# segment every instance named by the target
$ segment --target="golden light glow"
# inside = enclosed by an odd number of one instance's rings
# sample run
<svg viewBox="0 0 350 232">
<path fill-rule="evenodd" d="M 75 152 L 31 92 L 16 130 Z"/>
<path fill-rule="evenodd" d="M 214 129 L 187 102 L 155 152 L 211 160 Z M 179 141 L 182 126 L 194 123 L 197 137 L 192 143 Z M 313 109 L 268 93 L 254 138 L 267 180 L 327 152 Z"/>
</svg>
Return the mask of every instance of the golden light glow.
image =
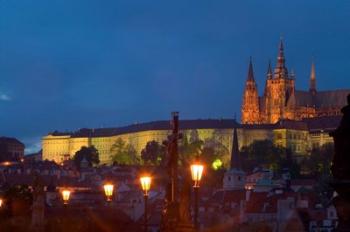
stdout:
<svg viewBox="0 0 350 232">
<path fill-rule="evenodd" d="M 213 160 L 212 167 L 214 170 L 217 170 L 222 167 L 223 164 L 221 160 L 220 159 L 216 159 L 214 162 Z"/>
<path fill-rule="evenodd" d="M 140 179 L 142 190 L 143 190 L 145 195 L 148 195 L 148 191 L 150 190 L 151 182 L 151 177 L 149 176 L 142 176 Z"/>
<path fill-rule="evenodd" d="M 64 204 L 68 204 L 68 202 L 70 198 L 71 191 L 69 190 L 63 190 L 62 193 L 62 197 Z"/>
<path fill-rule="evenodd" d="M 104 191 L 107 198 L 107 201 L 111 201 L 112 199 L 114 187 L 114 185 L 110 184 L 106 184 L 102 187 L 104 187 Z"/>
<path fill-rule="evenodd" d="M 194 187 L 199 187 L 199 183 L 201 179 L 204 167 L 203 165 L 196 163 L 197 164 L 192 164 L 191 167 L 191 171 L 192 179 L 194 182 Z"/>
<path fill-rule="evenodd" d="M 0 209 L 2 207 L 3 203 L 3 199 L 0 198 Z"/>
</svg>

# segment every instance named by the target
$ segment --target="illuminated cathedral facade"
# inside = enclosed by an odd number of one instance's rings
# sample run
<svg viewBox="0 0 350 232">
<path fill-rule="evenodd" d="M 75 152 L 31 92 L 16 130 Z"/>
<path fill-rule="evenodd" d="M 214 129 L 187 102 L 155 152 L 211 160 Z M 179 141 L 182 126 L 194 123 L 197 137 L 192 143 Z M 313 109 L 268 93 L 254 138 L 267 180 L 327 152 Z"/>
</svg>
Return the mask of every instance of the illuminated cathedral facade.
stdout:
<svg viewBox="0 0 350 232">
<path fill-rule="evenodd" d="M 281 40 L 279 48 L 276 66 L 273 71 L 270 62 L 267 70 L 265 87 L 262 96 L 259 96 L 256 82 L 254 76 L 252 60 L 250 60 L 247 78 L 243 95 L 243 100 L 241 108 L 241 120 L 243 124 L 272 124 L 284 119 L 297 120 L 301 120 L 306 118 L 310 118 L 326 116 L 335 116 L 341 114 L 340 110 L 346 103 L 346 96 L 350 93 L 350 89 L 325 91 L 318 91 L 316 87 L 316 81 L 315 66 L 313 62 L 311 66 L 310 82 L 308 91 L 298 90 L 295 89 L 295 76 L 293 72 L 288 72 L 285 59 L 283 42 Z"/>
</svg>

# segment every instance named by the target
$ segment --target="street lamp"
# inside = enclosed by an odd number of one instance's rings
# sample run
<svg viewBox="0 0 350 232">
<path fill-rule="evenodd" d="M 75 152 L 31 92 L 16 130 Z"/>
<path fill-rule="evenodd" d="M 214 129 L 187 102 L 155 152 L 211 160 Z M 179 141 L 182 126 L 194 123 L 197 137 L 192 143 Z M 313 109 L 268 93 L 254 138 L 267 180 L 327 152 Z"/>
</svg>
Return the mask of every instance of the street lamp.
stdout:
<svg viewBox="0 0 350 232">
<path fill-rule="evenodd" d="M 3 200 L 4 199 L 0 198 L 0 209 L 3 205 Z"/>
<path fill-rule="evenodd" d="M 71 191 L 67 189 L 66 189 L 61 192 L 64 205 L 67 205 L 70 198 Z"/>
<path fill-rule="evenodd" d="M 204 166 L 198 163 L 195 163 L 191 165 L 191 173 L 192 179 L 194 182 L 193 188 L 194 188 L 195 205 L 194 208 L 194 224 L 197 231 L 198 229 L 198 210 L 199 192 L 199 183 L 201 179 L 204 167 Z"/>
<path fill-rule="evenodd" d="M 149 176 L 144 176 L 140 177 L 141 186 L 144 193 L 144 228 L 145 232 L 147 232 L 148 228 L 147 227 L 147 219 L 148 215 L 147 208 L 148 197 L 148 193 L 150 189 L 151 183 L 151 177 Z"/>
<path fill-rule="evenodd" d="M 104 192 L 108 202 L 111 202 L 112 200 L 113 193 L 114 187 L 114 185 L 112 184 L 106 184 L 102 187 L 104 187 Z"/>
</svg>

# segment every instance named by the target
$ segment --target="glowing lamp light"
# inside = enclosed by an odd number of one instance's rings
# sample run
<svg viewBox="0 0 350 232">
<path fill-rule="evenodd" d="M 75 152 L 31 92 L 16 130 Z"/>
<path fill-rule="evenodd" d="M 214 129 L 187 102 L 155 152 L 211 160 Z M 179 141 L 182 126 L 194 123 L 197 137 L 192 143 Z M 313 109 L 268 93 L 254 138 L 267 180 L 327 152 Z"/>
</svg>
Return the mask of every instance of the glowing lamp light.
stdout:
<svg viewBox="0 0 350 232">
<path fill-rule="evenodd" d="M 0 198 L 0 209 L 2 207 L 3 203 L 3 199 Z"/>
<path fill-rule="evenodd" d="M 69 203 L 68 202 L 70 198 L 71 191 L 69 190 L 63 190 L 62 193 L 62 198 L 65 205 Z"/>
<path fill-rule="evenodd" d="M 150 190 L 151 182 L 151 177 L 149 176 L 142 176 L 140 179 L 140 181 L 142 189 L 143 190 L 145 195 L 148 195 L 148 191 Z"/>
<path fill-rule="evenodd" d="M 107 201 L 112 201 L 113 191 L 114 189 L 114 185 L 110 184 L 106 184 L 102 187 L 104 187 L 104 191 L 107 198 Z"/>
<path fill-rule="evenodd" d="M 191 171 L 192 179 L 194 182 L 194 187 L 199 187 L 199 183 L 201 179 L 204 167 L 203 165 L 199 164 L 192 164 L 191 167 Z"/>
</svg>

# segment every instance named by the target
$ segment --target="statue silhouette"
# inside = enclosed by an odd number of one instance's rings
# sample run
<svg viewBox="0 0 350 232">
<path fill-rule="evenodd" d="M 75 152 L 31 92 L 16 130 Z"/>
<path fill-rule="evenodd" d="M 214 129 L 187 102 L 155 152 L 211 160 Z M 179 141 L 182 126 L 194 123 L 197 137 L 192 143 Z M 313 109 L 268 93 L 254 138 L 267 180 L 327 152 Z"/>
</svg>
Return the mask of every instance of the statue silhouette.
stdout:
<svg viewBox="0 0 350 232">
<path fill-rule="evenodd" d="M 335 151 L 334 155 L 331 169 L 334 180 L 330 184 L 334 189 L 338 196 L 332 199 L 337 211 L 338 220 L 338 224 L 336 230 L 337 232 L 350 231 L 350 167 L 350 93 L 347 97 L 348 105 L 341 109 L 343 116 L 339 126 L 336 130 L 330 133 L 334 140 L 334 145 Z"/>
<path fill-rule="evenodd" d="M 348 154 L 350 151 L 350 93 L 347 97 L 348 104 L 340 110 L 343 114 L 340 124 L 336 130 L 330 133 L 330 134 L 334 139 L 335 154 L 334 155 L 331 169 L 333 177 L 340 180 L 350 179 L 350 154 Z"/>
</svg>

